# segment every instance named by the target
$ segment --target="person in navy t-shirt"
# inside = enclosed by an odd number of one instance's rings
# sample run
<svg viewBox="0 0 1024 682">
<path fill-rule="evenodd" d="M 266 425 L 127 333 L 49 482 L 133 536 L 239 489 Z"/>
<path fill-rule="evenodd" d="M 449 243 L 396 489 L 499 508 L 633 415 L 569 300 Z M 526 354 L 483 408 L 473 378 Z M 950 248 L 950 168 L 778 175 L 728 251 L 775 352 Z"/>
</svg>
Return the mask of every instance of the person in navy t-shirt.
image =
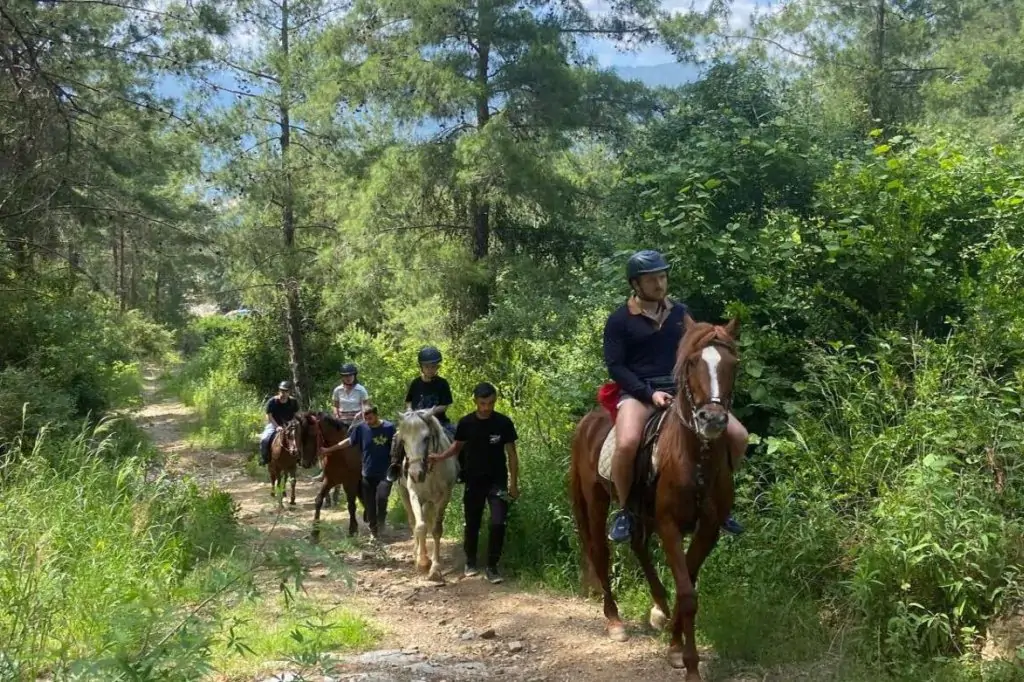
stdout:
<svg viewBox="0 0 1024 682">
<path fill-rule="evenodd" d="M 321 450 L 321 455 L 355 446 L 360 449 L 362 456 L 362 474 L 360 493 L 372 537 L 376 539 L 386 520 L 388 498 L 391 490 L 391 483 L 384 478 L 389 464 L 391 450 L 396 431 L 395 427 L 391 422 L 380 419 L 376 406 L 367 404 L 362 411 L 363 420 L 352 427 L 347 438 L 335 445 Z"/>
</svg>

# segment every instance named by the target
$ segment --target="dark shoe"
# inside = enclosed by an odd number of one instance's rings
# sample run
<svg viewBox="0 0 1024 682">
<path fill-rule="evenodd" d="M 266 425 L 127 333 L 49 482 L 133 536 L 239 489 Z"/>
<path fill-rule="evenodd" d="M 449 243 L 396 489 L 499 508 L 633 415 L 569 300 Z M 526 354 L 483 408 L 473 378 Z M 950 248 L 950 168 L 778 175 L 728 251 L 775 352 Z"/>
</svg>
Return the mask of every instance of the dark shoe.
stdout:
<svg viewBox="0 0 1024 682">
<path fill-rule="evenodd" d="M 485 575 L 488 582 L 492 584 L 499 584 L 503 582 L 503 578 L 496 567 L 487 567 Z"/>
<path fill-rule="evenodd" d="M 394 463 L 389 466 L 386 475 L 386 480 L 392 483 L 396 482 L 400 477 L 401 473 L 400 469 L 400 465 L 398 463 Z"/>
<path fill-rule="evenodd" d="M 724 530 L 734 535 L 740 535 L 746 530 L 730 515 L 722 526 Z"/>
<path fill-rule="evenodd" d="M 479 570 L 475 565 L 467 563 L 464 569 L 464 577 L 469 578 L 479 575 Z"/>
<path fill-rule="evenodd" d="M 608 538 L 614 542 L 621 543 L 630 540 L 632 532 L 632 517 L 630 513 L 624 510 L 620 510 L 613 519 Z"/>
</svg>

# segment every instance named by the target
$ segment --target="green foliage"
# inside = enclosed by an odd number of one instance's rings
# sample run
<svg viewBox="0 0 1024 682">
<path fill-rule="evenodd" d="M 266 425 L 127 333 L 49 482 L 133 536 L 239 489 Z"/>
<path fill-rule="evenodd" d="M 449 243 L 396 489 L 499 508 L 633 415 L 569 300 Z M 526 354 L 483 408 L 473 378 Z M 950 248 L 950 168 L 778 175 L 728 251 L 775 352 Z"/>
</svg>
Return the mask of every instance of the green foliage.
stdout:
<svg viewBox="0 0 1024 682">
<path fill-rule="evenodd" d="M 184 614 L 178 610 L 190 596 L 183 591 L 184 581 L 197 565 L 232 549 L 235 537 L 233 501 L 225 493 L 204 491 L 193 484 L 153 478 L 144 456 L 117 456 L 118 451 L 131 450 L 131 437 L 105 425 L 95 430 L 87 429 L 71 440 L 39 438 L 30 451 L 23 446 L 8 452 L 4 461 L 0 513 L 0 637 L 5 643 L 6 661 L 19 669 L 19 679 L 34 679 L 45 670 L 59 676 L 93 669 L 93 678 L 118 679 L 125 666 L 155 664 L 154 658 L 174 657 L 184 669 L 171 679 L 188 679 L 195 641 L 171 635 Z M 168 649 L 155 644 L 167 634 Z"/>
</svg>

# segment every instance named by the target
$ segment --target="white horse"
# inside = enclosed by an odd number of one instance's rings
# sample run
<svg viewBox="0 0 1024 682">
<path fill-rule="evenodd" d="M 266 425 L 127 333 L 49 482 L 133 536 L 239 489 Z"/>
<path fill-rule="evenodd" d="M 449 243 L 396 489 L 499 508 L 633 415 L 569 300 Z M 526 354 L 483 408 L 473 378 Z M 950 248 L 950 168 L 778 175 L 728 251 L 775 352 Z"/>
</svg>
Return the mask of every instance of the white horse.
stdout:
<svg viewBox="0 0 1024 682">
<path fill-rule="evenodd" d="M 442 581 L 440 550 L 444 516 L 458 475 L 458 461 L 455 457 L 431 464 L 427 458 L 429 454 L 443 452 L 451 445 L 451 440 L 437 419 L 427 411 L 410 411 L 399 414 L 395 436 L 400 439 L 404 447 L 406 458 L 405 470 L 399 480 L 399 492 L 406 510 L 407 516 L 414 529 L 414 554 L 419 570 L 428 572 L 428 580 Z M 434 543 L 432 556 L 428 559 L 426 548 L 426 538 L 428 527 L 432 528 Z"/>
</svg>

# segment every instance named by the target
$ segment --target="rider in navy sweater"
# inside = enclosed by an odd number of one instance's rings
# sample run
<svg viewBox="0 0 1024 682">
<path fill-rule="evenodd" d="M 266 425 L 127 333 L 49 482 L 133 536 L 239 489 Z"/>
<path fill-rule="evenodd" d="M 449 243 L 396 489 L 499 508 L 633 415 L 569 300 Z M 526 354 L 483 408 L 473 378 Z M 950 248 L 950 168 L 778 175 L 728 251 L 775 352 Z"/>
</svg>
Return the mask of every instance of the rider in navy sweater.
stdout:
<svg viewBox="0 0 1024 682">
<path fill-rule="evenodd" d="M 620 388 L 616 432 L 616 450 L 613 458 L 611 475 L 621 509 L 614 518 L 609 536 L 613 541 L 622 542 L 631 538 L 632 519 L 626 505 L 633 482 L 634 464 L 645 423 L 656 408 L 665 408 L 672 404 L 676 388 L 673 374 L 678 346 L 683 337 L 686 306 L 667 297 L 667 273 L 669 266 L 661 254 L 655 251 L 642 251 L 632 255 L 627 264 L 627 275 L 633 294 L 626 303 L 611 314 L 604 329 L 604 357 L 610 375 Z M 734 459 L 738 460 L 746 448 L 747 432 L 731 414 L 726 433 Z M 743 528 L 730 517 L 723 526 L 728 532 L 741 533 Z"/>
</svg>

